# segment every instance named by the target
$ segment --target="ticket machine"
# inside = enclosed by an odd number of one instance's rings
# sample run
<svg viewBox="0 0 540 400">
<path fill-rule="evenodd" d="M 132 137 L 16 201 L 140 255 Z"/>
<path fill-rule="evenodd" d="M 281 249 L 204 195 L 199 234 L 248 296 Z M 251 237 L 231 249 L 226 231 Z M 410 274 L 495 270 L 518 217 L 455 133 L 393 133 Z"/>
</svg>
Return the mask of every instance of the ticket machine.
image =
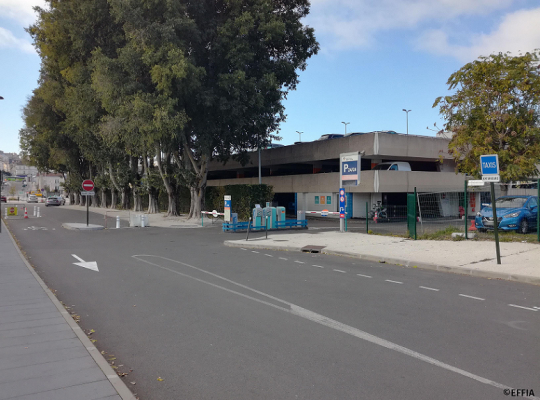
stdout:
<svg viewBox="0 0 540 400">
<path fill-rule="evenodd" d="M 263 212 L 263 208 L 259 207 L 255 207 L 253 210 L 253 228 L 260 228 L 264 227 L 263 219 L 264 221 Z"/>
</svg>

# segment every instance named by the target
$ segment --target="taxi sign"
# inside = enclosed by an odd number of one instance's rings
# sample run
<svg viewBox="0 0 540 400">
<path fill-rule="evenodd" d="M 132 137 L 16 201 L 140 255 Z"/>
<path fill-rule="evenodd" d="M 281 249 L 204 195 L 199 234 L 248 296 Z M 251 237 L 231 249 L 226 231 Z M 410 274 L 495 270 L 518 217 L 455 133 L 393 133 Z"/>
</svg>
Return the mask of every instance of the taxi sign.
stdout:
<svg viewBox="0 0 540 400">
<path fill-rule="evenodd" d="M 480 155 L 481 171 L 482 175 L 499 175 L 500 171 L 499 170 L 499 159 L 497 154 L 491 155 Z"/>
</svg>

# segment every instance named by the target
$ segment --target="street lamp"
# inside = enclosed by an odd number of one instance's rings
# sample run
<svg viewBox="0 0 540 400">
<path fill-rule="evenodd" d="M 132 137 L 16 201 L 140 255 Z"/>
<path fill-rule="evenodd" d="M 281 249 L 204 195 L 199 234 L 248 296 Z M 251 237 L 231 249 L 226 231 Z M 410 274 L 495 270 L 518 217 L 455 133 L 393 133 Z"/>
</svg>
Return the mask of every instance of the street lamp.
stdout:
<svg viewBox="0 0 540 400">
<path fill-rule="evenodd" d="M 345 136 L 347 133 L 347 125 L 351 123 L 349 122 L 342 122 L 340 123 L 344 124 L 345 130 Z"/>
<path fill-rule="evenodd" d="M 297 131 L 295 132 L 299 134 L 299 142 L 301 142 L 301 134 L 305 132 L 299 131 Z"/>
<path fill-rule="evenodd" d="M 407 136 L 408 134 L 408 113 L 413 110 L 409 110 L 403 109 L 402 111 L 406 112 L 407 129 Z"/>
</svg>

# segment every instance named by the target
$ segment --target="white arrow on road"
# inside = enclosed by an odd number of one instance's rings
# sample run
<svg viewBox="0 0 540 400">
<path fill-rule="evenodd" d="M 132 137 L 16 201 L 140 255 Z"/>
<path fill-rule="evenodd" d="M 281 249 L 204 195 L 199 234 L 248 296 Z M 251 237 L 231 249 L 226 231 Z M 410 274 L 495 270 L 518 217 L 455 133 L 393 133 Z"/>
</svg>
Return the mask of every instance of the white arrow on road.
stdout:
<svg viewBox="0 0 540 400">
<path fill-rule="evenodd" d="M 81 262 L 75 263 L 73 263 L 73 264 L 92 270 L 99 272 L 98 265 L 97 267 L 97 262 L 94 261 L 90 262 L 86 262 L 81 258 L 74 254 L 72 254 L 73 257 L 80 261 Z"/>
</svg>

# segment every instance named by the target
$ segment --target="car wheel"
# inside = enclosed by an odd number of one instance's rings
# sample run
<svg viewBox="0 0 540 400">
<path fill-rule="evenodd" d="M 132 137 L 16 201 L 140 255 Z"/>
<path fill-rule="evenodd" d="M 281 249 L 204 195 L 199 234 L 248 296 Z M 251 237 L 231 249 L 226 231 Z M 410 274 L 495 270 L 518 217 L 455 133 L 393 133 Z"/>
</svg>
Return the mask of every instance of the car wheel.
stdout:
<svg viewBox="0 0 540 400">
<path fill-rule="evenodd" d="M 524 218 L 523 218 L 520 224 L 520 233 L 525 234 L 527 234 L 529 231 L 529 226 L 527 220 Z"/>
</svg>

